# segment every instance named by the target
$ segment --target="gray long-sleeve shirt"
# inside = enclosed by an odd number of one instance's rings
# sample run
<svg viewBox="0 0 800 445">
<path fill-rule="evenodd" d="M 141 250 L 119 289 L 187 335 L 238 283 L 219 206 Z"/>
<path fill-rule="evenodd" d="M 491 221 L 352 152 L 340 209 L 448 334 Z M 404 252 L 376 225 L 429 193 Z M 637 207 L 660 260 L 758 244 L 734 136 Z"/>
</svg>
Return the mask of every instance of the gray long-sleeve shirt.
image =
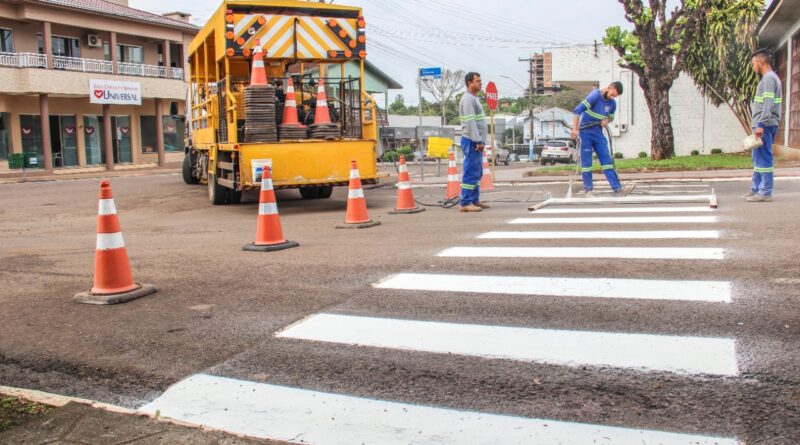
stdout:
<svg viewBox="0 0 800 445">
<path fill-rule="evenodd" d="M 468 91 L 462 97 L 459 106 L 459 113 L 463 131 L 462 137 L 465 137 L 477 143 L 485 143 L 487 138 L 487 128 L 486 117 L 479 99 Z"/>
<path fill-rule="evenodd" d="M 774 71 L 770 71 L 763 76 L 758 85 L 755 97 L 751 103 L 752 117 L 752 124 L 754 128 L 760 125 L 765 126 L 779 126 L 781 116 L 782 102 L 782 91 L 780 79 Z"/>
</svg>

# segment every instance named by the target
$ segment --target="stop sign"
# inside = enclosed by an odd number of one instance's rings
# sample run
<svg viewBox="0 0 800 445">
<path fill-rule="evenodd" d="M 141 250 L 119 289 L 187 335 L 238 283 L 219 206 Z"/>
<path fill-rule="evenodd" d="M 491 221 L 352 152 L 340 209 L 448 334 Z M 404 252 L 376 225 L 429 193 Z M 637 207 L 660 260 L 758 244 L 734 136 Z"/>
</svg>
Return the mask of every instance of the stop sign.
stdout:
<svg viewBox="0 0 800 445">
<path fill-rule="evenodd" d="M 498 100 L 499 98 L 497 88 L 494 82 L 489 82 L 486 87 L 485 96 L 486 94 L 486 100 L 488 107 L 491 111 L 495 111 L 498 106 Z"/>
</svg>

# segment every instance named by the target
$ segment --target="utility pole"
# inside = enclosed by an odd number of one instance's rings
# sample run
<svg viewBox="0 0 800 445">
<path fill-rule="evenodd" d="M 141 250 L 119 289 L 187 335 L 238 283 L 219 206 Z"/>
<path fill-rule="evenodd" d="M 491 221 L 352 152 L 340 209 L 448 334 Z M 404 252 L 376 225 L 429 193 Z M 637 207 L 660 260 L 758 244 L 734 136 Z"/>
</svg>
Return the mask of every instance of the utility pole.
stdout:
<svg viewBox="0 0 800 445">
<path fill-rule="evenodd" d="M 533 111 L 534 107 L 533 102 L 533 95 L 534 67 L 533 65 L 534 59 L 532 58 L 525 59 L 519 58 L 520 62 L 529 62 L 529 71 L 530 77 L 528 90 L 529 106 L 529 132 L 530 136 L 529 141 L 529 157 L 530 161 L 533 161 L 535 157 L 534 148 L 534 139 L 533 116 Z"/>
</svg>

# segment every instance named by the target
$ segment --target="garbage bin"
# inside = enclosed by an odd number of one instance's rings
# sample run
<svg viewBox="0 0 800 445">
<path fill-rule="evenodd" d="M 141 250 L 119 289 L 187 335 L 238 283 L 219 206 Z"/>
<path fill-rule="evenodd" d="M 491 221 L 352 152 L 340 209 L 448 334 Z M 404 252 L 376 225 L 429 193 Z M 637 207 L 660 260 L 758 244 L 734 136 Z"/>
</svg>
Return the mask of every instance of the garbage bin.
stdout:
<svg viewBox="0 0 800 445">
<path fill-rule="evenodd" d="M 25 155 L 21 153 L 13 153 L 8 155 L 8 161 L 9 169 L 19 169 L 23 168 L 24 163 Z"/>
</svg>

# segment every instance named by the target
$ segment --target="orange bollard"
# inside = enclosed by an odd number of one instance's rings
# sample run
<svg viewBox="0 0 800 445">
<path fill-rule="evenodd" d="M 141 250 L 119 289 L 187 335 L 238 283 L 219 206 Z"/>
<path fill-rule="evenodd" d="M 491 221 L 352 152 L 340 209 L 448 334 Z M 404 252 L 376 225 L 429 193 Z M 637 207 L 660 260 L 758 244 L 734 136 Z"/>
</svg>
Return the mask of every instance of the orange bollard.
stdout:
<svg viewBox="0 0 800 445">
<path fill-rule="evenodd" d="M 369 218 L 367 210 L 366 202 L 361 183 L 360 176 L 356 160 L 351 160 L 351 168 L 346 216 L 345 223 L 337 225 L 336 228 L 367 228 L 382 224 L 378 221 L 374 221 Z"/>
<path fill-rule="evenodd" d="M 256 242 L 243 246 L 243 250 L 248 251 L 276 251 L 300 246 L 298 242 L 284 240 L 274 189 L 272 181 L 271 167 L 263 166 L 262 180 L 259 201 L 259 210 L 257 222 Z"/>
<path fill-rule="evenodd" d="M 264 56 L 263 51 L 258 41 L 256 41 L 254 49 L 250 80 L 250 86 L 267 86 L 268 82 L 264 62 Z"/>
<path fill-rule="evenodd" d="M 450 151 L 449 159 L 448 176 L 448 180 L 445 197 L 445 200 L 449 200 L 460 196 L 460 181 L 454 153 Z"/>
<path fill-rule="evenodd" d="M 151 284 L 140 285 L 134 282 L 127 252 L 124 242 L 109 180 L 101 180 L 100 184 L 96 250 L 95 261 L 94 284 L 90 291 L 76 294 L 73 300 L 80 303 L 97 304 L 114 304 L 121 303 L 145 296 L 155 292 L 156 288 Z"/>
<path fill-rule="evenodd" d="M 298 117 L 294 88 L 292 79 L 288 77 L 285 103 L 283 117 L 282 126 L 294 126 L 300 128 L 305 128 L 305 126 L 300 124 Z"/>
<path fill-rule="evenodd" d="M 418 213 L 424 211 L 425 208 L 417 206 L 414 197 L 411 187 L 410 179 L 405 158 L 404 156 L 400 156 L 397 189 L 398 187 L 396 210 L 388 212 L 391 214 L 405 214 Z"/>
<path fill-rule="evenodd" d="M 491 170 L 489 165 L 487 153 L 484 150 L 483 155 L 483 172 L 480 183 L 480 191 L 489 191 L 494 190 L 494 182 Z"/>
<path fill-rule="evenodd" d="M 326 94 L 322 78 L 319 81 L 316 103 L 316 108 L 314 118 L 314 125 L 332 125 L 328 107 Z"/>
</svg>

